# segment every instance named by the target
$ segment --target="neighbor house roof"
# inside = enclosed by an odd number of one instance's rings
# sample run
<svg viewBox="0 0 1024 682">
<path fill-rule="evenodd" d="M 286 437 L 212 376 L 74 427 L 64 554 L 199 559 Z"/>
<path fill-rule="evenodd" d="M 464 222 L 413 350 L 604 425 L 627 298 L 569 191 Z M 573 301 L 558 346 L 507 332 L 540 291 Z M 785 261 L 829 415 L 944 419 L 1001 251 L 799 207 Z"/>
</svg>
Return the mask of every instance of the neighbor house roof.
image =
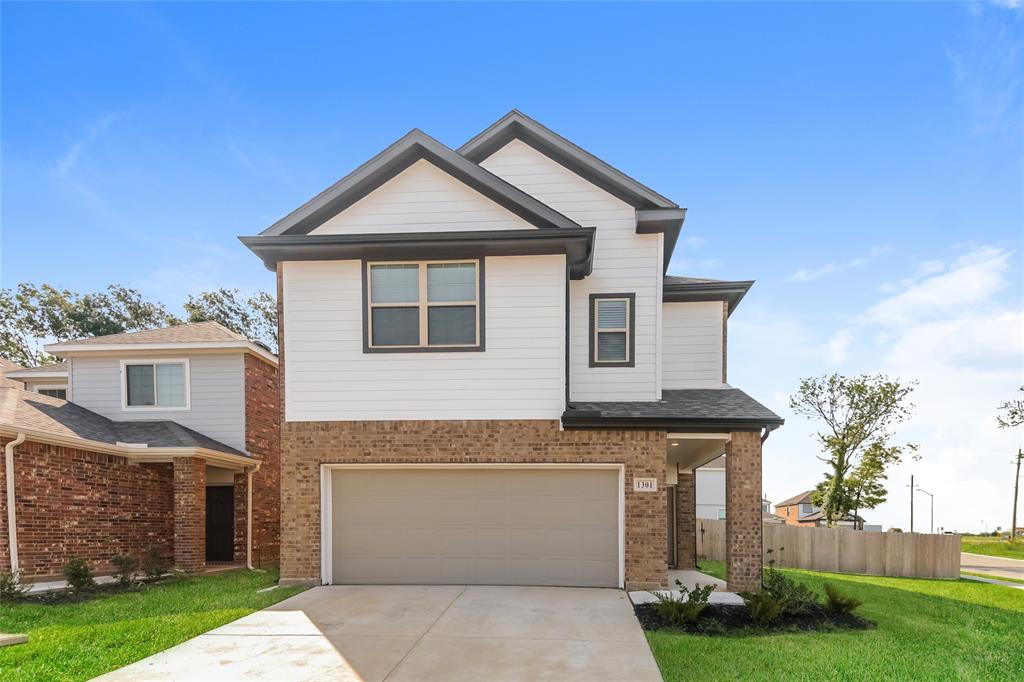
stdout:
<svg viewBox="0 0 1024 682">
<path fill-rule="evenodd" d="M 141 350 L 204 349 L 235 348 L 252 352 L 276 364 L 276 356 L 264 347 L 214 321 L 206 321 L 146 330 L 93 337 L 49 344 L 44 347 L 47 352 L 61 356 L 65 353 L 112 350 Z"/>
<path fill-rule="evenodd" d="M 663 281 L 663 302 L 726 301 L 729 306 L 728 311 L 730 316 L 754 283 L 753 281 L 733 281 L 675 276 L 664 276 Z"/>
<path fill-rule="evenodd" d="M 140 454 L 160 455 L 160 451 L 187 449 L 224 454 L 238 463 L 238 457 L 248 458 L 244 452 L 170 420 L 114 421 L 71 402 L 12 387 L 0 387 L 0 430 L 9 435 L 24 431 L 34 440 L 53 440 L 57 442 L 78 442 L 84 449 L 100 449 L 118 454 Z"/>
<path fill-rule="evenodd" d="M 805 503 L 810 503 L 813 490 L 809 490 L 780 502 L 775 505 L 776 509 L 782 507 Z"/>
<path fill-rule="evenodd" d="M 17 388 L 23 387 L 23 383 L 19 380 L 13 379 L 9 379 L 7 376 L 8 373 L 24 369 L 22 366 L 14 362 L 0 357 L 0 386 L 9 386 Z"/>
<path fill-rule="evenodd" d="M 585 402 L 574 401 L 562 416 L 563 426 L 579 428 L 664 428 L 670 430 L 749 430 L 765 428 L 774 429 L 783 424 L 784 420 L 741 390 L 734 388 L 715 389 L 686 389 L 664 390 L 660 401 L 639 401 L 621 402 L 617 401 Z"/>
<path fill-rule="evenodd" d="M 4 372 L 5 376 L 21 380 L 26 379 L 53 377 L 66 377 L 68 372 L 68 366 L 67 362 L 59 362 L 31 367 L 22 367 L 14 365 L 19 368 Z"/>
</svg>

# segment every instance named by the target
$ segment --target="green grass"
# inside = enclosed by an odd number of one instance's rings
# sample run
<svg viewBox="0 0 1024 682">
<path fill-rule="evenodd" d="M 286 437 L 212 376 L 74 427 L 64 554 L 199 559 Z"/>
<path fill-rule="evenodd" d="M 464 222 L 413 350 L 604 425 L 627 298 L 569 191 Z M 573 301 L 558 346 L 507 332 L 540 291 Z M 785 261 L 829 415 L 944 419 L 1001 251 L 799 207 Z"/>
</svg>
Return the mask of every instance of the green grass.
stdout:
<svg viewBox="0 0 1024 682">
<path fill-rule="evenodd" d="M 144 588 L 136 592 L 101 596 L 86 602 L 50 605 L 29 602 L 0 605 L 0 632 L 29 634 L 29 640 L 26 644 L 0 648 L 0 679 L 7 681 L 44 680 L 85 680 L 161 651 L 195 636 L 300 592 L 302 588 L 280 588 L 263 594 L 256 591 L 275 583 L 276 572 L 233 571 Z"/>
<path fill-rule="evenodd" d="M 995 537 L 961 536 L 961 548 L 963 552 L 1024 560 L 1024 539 L 1019 538 L 1013 542 Z"/>
<path fill-rule="evenodd" d="M 1019 646 L 1024 628 L 1024 590 L 964 580 L 952 581 L 829 574 L 785 569 L 788 574 L 820 590 L 825 582 L 831 582 L 844 593 L 865 601 L 857 613 L 877 623 L 877 628 L 869 631 L 718 637 L 648 632 L 648 639 L 666 680 L 959 680 L 1024 680 L 1024 654 Z M 701 570 L 724 578 L 722 562 L 701 562 Z"/>
</svg>

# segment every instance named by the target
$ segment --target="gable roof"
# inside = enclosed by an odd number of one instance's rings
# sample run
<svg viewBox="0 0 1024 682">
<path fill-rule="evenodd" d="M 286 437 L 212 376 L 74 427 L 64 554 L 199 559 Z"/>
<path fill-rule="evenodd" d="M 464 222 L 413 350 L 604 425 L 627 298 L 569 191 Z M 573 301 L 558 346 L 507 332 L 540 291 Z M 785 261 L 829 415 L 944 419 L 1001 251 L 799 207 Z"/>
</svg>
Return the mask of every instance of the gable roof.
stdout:
<svg viewBox="0 0 1024 682">
<path fill-rule="evenodd" d="M 538 228 L 581 227 L 577 223 L 473 162 L 418 129 L 414 129 L 374 157 L 263 231 L 260 236 L 297 235 L 308 234 L 315 228 L 382 185 L 420 159 L 424 159 Z"/>
<path fill-rule="evenodd" d="M 514 139 L 520 140 L 573 171 L 606 191 L 638 209 L 679 209 L 678 205 L 514 108 L 500 119 L 459 148 L 457 152 L 477 164 Z"/>
<path fill-rule="evenodd" d="M 776 509 L 780 507 L 790 506 L 803 503 L 810 503 L 813 490 L 808 490 L 775 505 Z"/>
<path fill-rule="evenodd" d="M 66 377 L 68 372 L 68 366 L 67 362 L 59 362 L 31 367 L 22 367 L 11 364 L 18 369 L 5 370 L 3 373 L 5 377 L 21 380 L 39 378 L 45 378 Z"/>
</svg>

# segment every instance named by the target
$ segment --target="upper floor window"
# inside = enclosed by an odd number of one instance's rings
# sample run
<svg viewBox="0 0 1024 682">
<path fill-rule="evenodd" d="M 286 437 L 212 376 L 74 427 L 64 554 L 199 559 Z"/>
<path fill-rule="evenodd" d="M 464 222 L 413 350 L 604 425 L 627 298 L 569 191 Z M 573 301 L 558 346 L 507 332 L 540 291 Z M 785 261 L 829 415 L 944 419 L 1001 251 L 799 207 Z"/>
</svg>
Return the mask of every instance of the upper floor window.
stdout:
<svg viewBox="0 0 1024 682">
<path fill-rule="evenodd" d="M 41 387 L 36 389 L 39 394 L 59 399 L 66 400 L 67 394 L 67 390 L 64 388 L 41 388 Z"/>
<path fill-rule="evenodd" d="M 371 263 L 367 265 L 366 286 L 365 349 L 369 351 L 468 350 L 483 350 L 481 297 L 482 260 Z"/>
<path fill-rule="evenodd" d="M 182 409 L 187 409 L 189 405 L 189 366 L 187 360 L 122 361 L 123 391 L 123 408 Z"/>
<path fill-rule="evenodd" d="M 634 367 L 635 294 L 631 293 L 621 294 L 590 294 L 590 367 Z"/>
</svg>

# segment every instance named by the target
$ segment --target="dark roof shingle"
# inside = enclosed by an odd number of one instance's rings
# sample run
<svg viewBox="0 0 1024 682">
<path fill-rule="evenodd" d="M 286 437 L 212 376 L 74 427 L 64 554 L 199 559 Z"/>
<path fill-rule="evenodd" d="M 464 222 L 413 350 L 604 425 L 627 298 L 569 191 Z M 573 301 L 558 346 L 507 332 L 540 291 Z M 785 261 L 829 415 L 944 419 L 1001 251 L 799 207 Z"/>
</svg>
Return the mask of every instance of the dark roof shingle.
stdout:
<svg viewBox="0 0 1024 682">
<path fill-rule="evenodd" d="M 573 402 L 572 407 L 564 412 L 562 419 L 566 425 L 597 425 L 601 422 L 627 424 L 633 420 L 638 426 L 659 424 L 669 427 L 673 425 L 715 425 L 754 428 L 762 426 L 777 427 L 784 423 L 783 419 L 739 389 L 733 388 L 715 389 L 687 389 L 663 390 L 661 401 L 597 402 Z"/>
</svg>

